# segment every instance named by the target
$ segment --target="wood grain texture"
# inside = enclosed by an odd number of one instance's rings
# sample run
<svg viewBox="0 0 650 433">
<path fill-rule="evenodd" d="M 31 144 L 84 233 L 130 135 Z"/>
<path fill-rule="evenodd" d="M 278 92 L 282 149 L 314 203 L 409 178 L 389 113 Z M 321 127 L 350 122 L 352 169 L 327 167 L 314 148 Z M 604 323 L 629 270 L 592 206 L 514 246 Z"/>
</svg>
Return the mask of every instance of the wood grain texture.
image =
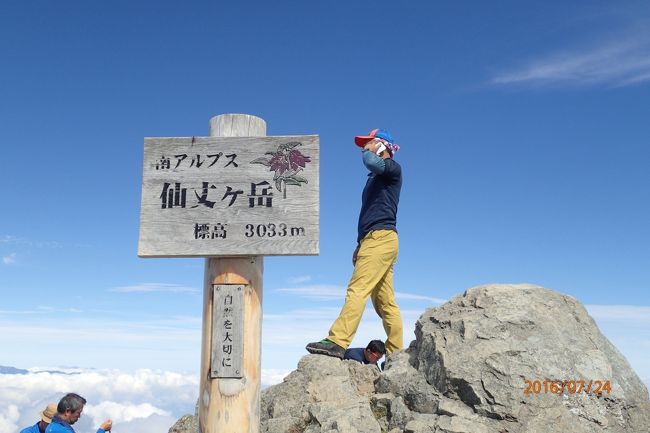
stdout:
<svg viewBox="0 0 650 433">
<path fill-rule="evenodd" d="M 266 136 L 267 127 L 266 123 L 263 119 L 256 116 L 245 114 L 233 114 L 229 113 L 212 117 L 209 122 L 209 136 L 234 137 L 249 137 Z"/>
<path fill-rule="evenodd" d="M 199 402 L 198 412 L 200 433 L 259 433 L 260 427 L 261 355 L 262 310 L 263 290 L 263 256 L 252 256 L 248 257 L 235 257 L 207 258 L 205 263 L 201 368 Z M 241 368 L 241 378 L 212 378 L 212 331 L 214 320 L 214 285 L 235 284 L 244 286 L 243 307 L 243 362 Z M 261 119 L 246 115 L 221 115 L 210 119 L 210 135 L 243 135 L 262 136 L 266 134 L 266 123 Z"/>
<path fill-rule="evenodd" d="M 269 255 L 318 255 L 319 248 L 319 137 L 315 135 L 262 137 L 259 132 L 253 137 L 187 137 L 145 138 L 139 247 L 138 255 L 142 257 L 187 257 Z M 241 133 L 259 122 L 230 123 L 226 120 L 210 122 L 216 125 L 226 123 L 228 129 Z"/>
<path fill-rule="evenodd" d="M 263 257 L 249 257 L 247 258 L 214 258 L 206 259 L 204 287 L 203 333 L 199 405 L 199 423 L 202 433 L 258 433 L 260 425 L 261 357 Z M 211 378 L 211 361 L 213 310 L 213 284 L 240 284 L 245 286 L 243 302 L 244 318 L 242 379 Z"/>
</svg>

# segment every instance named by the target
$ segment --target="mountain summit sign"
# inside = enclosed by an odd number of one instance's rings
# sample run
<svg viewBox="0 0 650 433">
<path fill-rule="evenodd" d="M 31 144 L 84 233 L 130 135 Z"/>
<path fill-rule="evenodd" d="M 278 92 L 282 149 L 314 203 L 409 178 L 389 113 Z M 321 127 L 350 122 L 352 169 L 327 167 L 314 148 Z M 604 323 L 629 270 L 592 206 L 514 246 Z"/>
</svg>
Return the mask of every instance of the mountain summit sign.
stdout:
<svg viewBox="0 0 650 433">
<path fill-rule="evenodd" d="M 202 433 L 260 433 L 261 354 L 263 283 L 263 258 L 267 255 L 317 255 L 319 251 L 319 137 L 315 135 L 293 136 L 266 136 L 266 122 L 258 117 L 245 114 L 223 114 L 210 118 L 209 137 L 145 138 L 140 231 L 138 253 L 139 257 L 206 257 L 203 275 L 203 313 L 200 380 L 198 407 L 199 429 Z"/>
<path fill-rule="evenodd" d="M 319 251 L 319 138 L 316 134 L 302 136 L 145 138 L 140 233 L 138 253 L 139 257 L 186 257 L 290 255 L 317 255 Z"/>
</svg>

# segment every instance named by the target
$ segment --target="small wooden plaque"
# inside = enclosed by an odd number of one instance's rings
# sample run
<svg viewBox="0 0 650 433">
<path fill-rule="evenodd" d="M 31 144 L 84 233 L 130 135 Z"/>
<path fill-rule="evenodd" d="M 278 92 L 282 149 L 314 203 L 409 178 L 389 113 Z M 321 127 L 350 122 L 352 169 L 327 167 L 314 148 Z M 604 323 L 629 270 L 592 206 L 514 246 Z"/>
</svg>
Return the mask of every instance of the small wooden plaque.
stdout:
<svg viewBox="0 0 650 433">
<path fill-rule="evenodd" d="M 243 310 L 245 285 L 213 285 L 213 311 L 211 378 L 243 378 L 242 371 L 244 347 L 243 340 L 244 314 Z"/>
</svg>

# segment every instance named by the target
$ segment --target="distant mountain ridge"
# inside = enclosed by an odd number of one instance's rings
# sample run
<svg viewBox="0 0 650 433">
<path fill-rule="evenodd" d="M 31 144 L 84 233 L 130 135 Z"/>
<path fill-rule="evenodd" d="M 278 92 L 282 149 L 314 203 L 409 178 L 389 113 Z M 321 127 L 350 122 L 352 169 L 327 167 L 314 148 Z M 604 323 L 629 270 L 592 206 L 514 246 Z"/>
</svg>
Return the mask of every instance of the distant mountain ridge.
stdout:
<svg viewBox="0 0 650 433">
<path fill-rule="evenodd" d="M 45 370 L 31 371 L 24 369 L 17 368 L 10 366 L 0 366 L 0 374 L 21 374 L 21 375 L 33 373 L 45 373 L 65 375 L 77 375 L 81 373 L 77 371 L 71 372 L 67 372 L 59 370 Z"/>
<path fill-rule="evenodd" d="M 17 368 L 9 366 L 1 366 L 0 364 L 0 374 L 28 374 L 29 372 L 28 370 L 22 369 Z"/>
</svg>

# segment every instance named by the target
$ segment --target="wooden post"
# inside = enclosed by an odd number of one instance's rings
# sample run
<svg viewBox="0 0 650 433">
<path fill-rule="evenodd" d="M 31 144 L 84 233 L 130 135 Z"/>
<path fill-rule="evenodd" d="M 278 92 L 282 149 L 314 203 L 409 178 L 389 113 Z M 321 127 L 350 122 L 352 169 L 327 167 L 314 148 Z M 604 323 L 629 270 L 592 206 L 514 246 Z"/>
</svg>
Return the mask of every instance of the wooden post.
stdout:
<svg viewBox="0 0 650 433">
<path fill-rule="evenodd" d="M 200 433 L 259 433 L 260 424 L 261 352 L 263 265 L 263 256 L 249 256 L 247 257 L 216 257 L 206 258 L 204 284 L 204 308 L 203 312 L 201 369 L 199 404 L 199 425 Z M 243 305 L 243 357 L 241 378 L 213 378 L 212 365 L 213 310 L 214 294 L 213 286 L 219 284 L 237 284 L 244 285 Z M 210 121 L 210 136 L 229 137 L 266 136 L 266 124 L 264 120 L 254 116 L 242 114 L 225 114 L 213 117 Z"/>
</svg>

